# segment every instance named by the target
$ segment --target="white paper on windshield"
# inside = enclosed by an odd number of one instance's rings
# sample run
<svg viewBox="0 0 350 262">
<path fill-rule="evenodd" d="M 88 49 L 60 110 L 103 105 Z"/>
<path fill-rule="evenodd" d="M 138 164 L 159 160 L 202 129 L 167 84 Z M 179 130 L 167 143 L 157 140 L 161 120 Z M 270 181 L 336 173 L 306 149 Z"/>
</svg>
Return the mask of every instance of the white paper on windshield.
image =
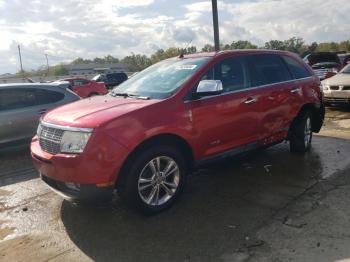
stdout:
<svg viewBox="0 0 350 262">
<path fill-rule="evenodd" d="M 196 68 L 198 66 L 196 65 L 180 65 L 176 67 L 176 70 L 192 70 Z"/>
</svg>

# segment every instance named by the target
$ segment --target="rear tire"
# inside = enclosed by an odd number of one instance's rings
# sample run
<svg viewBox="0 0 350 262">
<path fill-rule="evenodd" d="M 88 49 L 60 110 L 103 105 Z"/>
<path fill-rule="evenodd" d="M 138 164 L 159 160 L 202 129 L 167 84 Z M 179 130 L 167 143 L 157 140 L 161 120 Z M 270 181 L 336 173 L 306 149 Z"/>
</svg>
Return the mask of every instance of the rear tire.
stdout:
<svg viewBox="0 0 350 262">
<path fill-rule="evenodd" d="M 312 116 L 310 111 L 306 111 L 300 115 L 295 121 L 292 126 L 290 132 L 290 151 L 293 152 L 299 152 L 303 153 L 309 151 L 311 147 L 312 137 Z"/>
<path fill-rule="evenodd" d="M 131 207 L 148 214 L 160 212 L 170 207 L 176 200 L 182 192 L 185 182 L 187 174 L 187 166 L 184 158 L 179 150 L 170 146 L 157 146 L 142 151 L 135 156 L 132 162 L 124 169 L 127 173 L 123 182 L 118 188 L 117 191 L 121 198 Z"/>
</svg>

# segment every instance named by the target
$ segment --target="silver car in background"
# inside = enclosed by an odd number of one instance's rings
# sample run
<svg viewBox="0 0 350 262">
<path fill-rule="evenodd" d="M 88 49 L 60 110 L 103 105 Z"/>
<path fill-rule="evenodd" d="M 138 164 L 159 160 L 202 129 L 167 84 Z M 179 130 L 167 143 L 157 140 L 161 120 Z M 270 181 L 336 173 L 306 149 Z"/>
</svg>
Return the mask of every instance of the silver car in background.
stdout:
<svg viewBox="0 0 350 262">
<path fill-rule="evenodd" d="M 56 83 L 48 84 L 35 83 L 1 84 L 0 87 L 0 150 L 29 143 L 32 137 L 35 135 L 39 120 L 42 114 L 53 108 L 79 100 L 81 98 L 71 91 L 69 83 L 62 82 L 64 83 Z"/>
<path fill-rule="evenodd" d="M 350 64 L 345 67 L 336 75 L 323 81 L 322 82 L 323 91 L 324 95 L 324 100 L 325 104 L 329 105 L 333 104 L 338 105 L 350 105 Z"/>
</svg>

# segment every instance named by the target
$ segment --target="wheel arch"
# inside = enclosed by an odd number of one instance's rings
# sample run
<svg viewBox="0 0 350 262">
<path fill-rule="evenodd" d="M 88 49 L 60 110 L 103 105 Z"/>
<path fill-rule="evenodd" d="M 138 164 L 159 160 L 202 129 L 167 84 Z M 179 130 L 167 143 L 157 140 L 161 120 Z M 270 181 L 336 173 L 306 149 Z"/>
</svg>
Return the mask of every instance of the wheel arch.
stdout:
<svg viewBox="0 0 350 262">
<path fill-rule="evenodd" d="M 127 176 L 129 167 L 134 161 L 137 156 L 144 150 L 153 146 L 158 145 L 165 145 L 174 146 L 178 148 L 184 156 L 187 164 L 188 162 L 188 169 L 191 170 L 194 164 L 194 155 L 191 147 L 189 143 L 182 137 L 175 134 L 167 133 L 165 134 L 161 134 L 153 136 L 145 140 L 137 146 L 132 151 L 126 158 L 120 170 L 119 175 L 116 181 L 116 187 L 123 186 L 125 179 Z"/>
<path fill-rule="evenodd" d="M 320 104 L 314 103 L 305 103 L 300 109 L 297 115 L 293 120 L 289 128 L 289 135 L 287 136 L 290 136 L 290 132 L 293 127 L 298 119 L 307 111 L 310 111 L 312 116 L 312 131 L 316 133 L 318 133 L 320 130 L 323 124 L 325 113 L 325 108 L 323 104 L 321 102 Z"/>
</svg>

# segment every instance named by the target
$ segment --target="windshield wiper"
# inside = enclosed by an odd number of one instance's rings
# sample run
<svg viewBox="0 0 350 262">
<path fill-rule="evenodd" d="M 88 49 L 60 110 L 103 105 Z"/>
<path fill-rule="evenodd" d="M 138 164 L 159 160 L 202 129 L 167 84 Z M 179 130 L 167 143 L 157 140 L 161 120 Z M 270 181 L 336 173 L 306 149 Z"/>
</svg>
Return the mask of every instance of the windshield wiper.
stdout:
<svg viewBox="0 0 350 262">
<path fill-rule="evenodd" d="M 111 95 L 115 97 L 116 96 L 121 96 L 126 98 L 127 97 L 135 96 L 127 93 L 125 93 L 111 92 Z"/>
<path fill-rule="evenodd" d="M 151 97 L 143 96 L 139 96 L 135 94 L 124 93 L 112 92 L 111 91 L 111 95 L 114 97 L 119 96 L 126 98 L 130 97 L 138 99 L 149 100 L 150 98 Z"/>
</svg>

